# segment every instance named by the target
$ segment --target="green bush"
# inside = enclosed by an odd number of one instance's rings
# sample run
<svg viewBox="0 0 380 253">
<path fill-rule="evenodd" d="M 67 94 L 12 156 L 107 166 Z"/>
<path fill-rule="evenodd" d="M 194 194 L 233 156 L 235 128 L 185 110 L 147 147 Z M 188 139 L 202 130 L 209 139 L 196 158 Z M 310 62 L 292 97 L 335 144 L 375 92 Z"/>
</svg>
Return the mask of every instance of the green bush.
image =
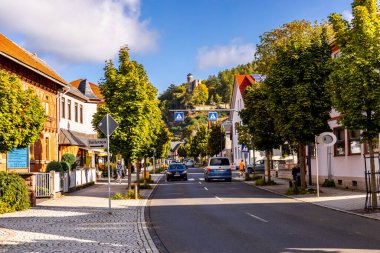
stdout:
<svg viewBox="0 0 380 253">
<path fill-rule="evenodd" d="M 62 157 L 61 161 L 63 162 L 67 162 L 69 165 L 71 169 L 75 169 L 76 165 L 76 156 L 74 154 L 70 153 L 65 153 Z"/>
<path fill-rule="evenodd" d="M 62 170 L 65 171 L 66 171 L 70 170 L 70 166 L 67 162 L 63 161 L 61 162 L 60 163 L 62 167 Z"/>
<path fill-rule="evenodd" d="M 4 213 L 24 210 L 30 208 L 30 201 L 27 186 L 23 178 L 16 174 L 7 173 L 3 172 L 0 172 L 0 213 Z"/>
<path fill-rule="evenodd" d="M 325 179 L 324 183 L 321 185 L 324 187 L 335 187 L 335 183 L 334 180 L 330 179 L 332 180 L 326 179 Z"/>
<path fill-rule="evenodd" d="M 306 192 L 305 188 L 298 187 L 296 186 L 291 186 L 293 187 L 289 187 L 285 193 L 287 195 L 292 195 L 303 194 L 307 194 L 307 190 Z"/>
<path fill-rule="evenodd" d="M 124 195 L 123 195 L 120 193 L 119 192 L 115 194 L 112 198 L 112 200 L 122 200 L 131 199 L 135 199 L 135 194 L 134 190 L 130 190 Z M 139 193 L 138 195 L 138 199 L 142 199 L 142 197 Z"/>
<path fill-rule="evenodd" d="M 48 165 L 46 169 L 46 172 L 54 171 L 57 172 L 62 172 L 62 166 L 60 162 L 55 161 L 51 161 Z"/>
</svg>

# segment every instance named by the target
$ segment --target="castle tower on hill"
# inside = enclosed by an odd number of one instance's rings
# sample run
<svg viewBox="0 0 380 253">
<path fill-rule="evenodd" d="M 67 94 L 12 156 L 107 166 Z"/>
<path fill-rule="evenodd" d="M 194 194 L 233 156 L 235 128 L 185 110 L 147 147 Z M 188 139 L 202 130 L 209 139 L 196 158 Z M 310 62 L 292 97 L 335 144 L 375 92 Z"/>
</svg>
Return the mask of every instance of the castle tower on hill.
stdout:
<svg viewBox="0 0 380 253">
<path fill-rule="evenodd" d="M 194 80 L 192 75 L 190 72 L 187 76 L 187 91 L 188 93 L 192 93 L 193 91 L 201 82 L 200 80 Z"/>
</svg>

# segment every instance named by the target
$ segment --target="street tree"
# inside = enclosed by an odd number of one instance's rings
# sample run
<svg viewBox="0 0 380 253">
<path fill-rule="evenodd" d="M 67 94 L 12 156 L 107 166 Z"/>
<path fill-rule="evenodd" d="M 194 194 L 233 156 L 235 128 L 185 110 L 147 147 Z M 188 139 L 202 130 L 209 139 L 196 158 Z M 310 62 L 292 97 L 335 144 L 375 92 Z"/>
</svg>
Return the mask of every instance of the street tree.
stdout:
<svg viewBox="0 0 380 253">
<path fill-rule="evenodd" d="M 276 29 L 261 36 L 261 43 L 258 47 L 257 54 L 258 66 L 266 76 L 265 84 L 268 90 L 270 105 L 269 109 L 275 122 L 276 132 L 280 134 L 284 140 L 289 143 L 298 145 L 298 153 L 302 187 L 306 186 L 305 179 L 306 166 L 305 159 L 305 145 L 314 142 L 315 136 L 329 129 L 327 122 L 331 108 L 331 100 L 327 88 L 327 82 L 331 69 L 331 50 L 329 44 L 332 36 L 328 26 L 324 24 L 312 24 L 308 21 L 300 20 L 283 25 L 280 29 Z"/>
<path fill-rule="evenodd" d="M 190 156 L 195 158 L 201 156 L 201 158 L 202 158 L 207 155 L 207 148 L 209 135 L 209 131 L 206 125 L 200 125 L 200 126 L 195 136 L 192 138 L 190 146 Z"/>
<path fill-rule="evenodd" d="M 263 84 L 257 84 L 253 87 L 248 87 L 245 94 L 245 108 L 241 110 L 239 114 L 244 124 L 242 127 L 244 131 L 242 137 L 245 137 L 247 143 L 259 150 L 265 151 L 268 183 L 271 183 L 271 176 L 270 172 L 271 168 L 271 158 L 273 153 L 273 149 L 279 148 L 282 143 L 282 139 L 275 127 L 275 121 L 270 110 L 271 104 L 270 106 L 268 98 L 269 96 L 268 91 Z M 239 136 L 240 138 L 240 131 Z"/>
<path fill-rule="evenodd" d="M 40 99 L 35 95 L 34 90 L 30 88 L 23 90 L 19 80 L 16 75 L 10 74 L 0 70 L 0 149 L 0 153 L 5 153 L 16 148 L 24 148 L 35 142 L 37 140 L 46 120 L 45 111 L 41 104 Z"/>
<path fill-rule="evenodd" d="M 100 88 L 105 100 L 105 105 L 100 107 L 98 111 L 94 116 L 93 123 L 95 127 L 107 112 L 119 123 L 119 126 L 111 136 L 110 141 L 110 148 L 112 152 L 121 154 L 128 161 L 128 188 L 131 189 L 131 163 L 141 158 L 147 143 L 151 143 L 150 128 L 150 121 L 146 118 L 151 115 L 149 105 L 149 96 L 152 95 L 151 91 L 152 87 L 148 80 L 146 73 L 142 65 L 130 59 L 128 46 L 120 48 L 119 55 L 119 66 L 115 67 L 112 60 L 107 61 L 104 70 L 104 76 L 100 84 Z"/>
<path fill-rule="evenodd" d="M 219 123 L 214 123 L 216 124 L 212 124 L 209 134 L 209 136 L 207 148 L 207 154 L 211 156 L 218 155 L 220 152 L 220 155 L 225 146 L 225 133 Z"/>
<path fill-rule="evenodd" d="M 179 148 L 178 149 L 178 155 L 181 157 L 185 157 L 189 156 L 187 154 L 187 150 L 184 144 L 181 144 Z"/>
<path fill-rule="evenodd" d="M 378 187 L 375 175 L 374 147 L 378 140 L 380 129 L 380 24 L 379 9 L 377 4 L 377 0 L 355 0 L 352 4 L 352 11 L 353 17 L 352 21 L 344 20 L 340 14 L 333 13 L 329 18 L 335 32 L 335 42 L 340 49 L 341 55 L 333 60 L 333 72 L 331 75 L 331 83 L 333 103 L 335 108 L 341 113 L 342 117 L 340 121 L 345 127 L 352 130 L 357 129 L 362 130 L 362 142 L 367 142 L 369 148 L 372 196 L 371 199 L 373 209 L 378 207 L 376 188 Z"/>
</svg>

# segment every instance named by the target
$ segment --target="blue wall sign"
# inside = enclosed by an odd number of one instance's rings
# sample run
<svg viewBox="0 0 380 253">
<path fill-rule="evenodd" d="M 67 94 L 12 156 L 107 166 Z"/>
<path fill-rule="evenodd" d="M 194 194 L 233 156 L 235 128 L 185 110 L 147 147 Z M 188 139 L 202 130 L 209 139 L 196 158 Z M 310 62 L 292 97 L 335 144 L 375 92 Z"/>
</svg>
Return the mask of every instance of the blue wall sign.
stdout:
<svg viewBox="0 0 380 253">
<path fill-rule="evenodd" d="M 184 120 L 184 112 L 175 112 L 174 115 L 174 121 L 179 122 L 185 121 Z"/>
<path fill-rule="evenodd" d="M 24 148 L 20 149 L 15 149 L 7 153 L 7 169 L 28 169 L 29 167 L 29 149 L 27 148 Z"/>
<path fill-rule="evenodd" d="M 218 117 L 218 113 L 216 112 L 209 112 L 208 115 L 208 120 L 211 121 L 217 121 Z"/>
</svg>

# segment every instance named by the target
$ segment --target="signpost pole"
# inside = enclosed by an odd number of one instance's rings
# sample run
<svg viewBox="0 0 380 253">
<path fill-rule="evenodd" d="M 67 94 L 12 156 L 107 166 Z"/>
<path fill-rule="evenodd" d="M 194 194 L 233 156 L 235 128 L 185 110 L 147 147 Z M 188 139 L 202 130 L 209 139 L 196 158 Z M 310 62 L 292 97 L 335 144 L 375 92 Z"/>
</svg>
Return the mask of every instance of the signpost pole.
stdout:
<svg viewBox="0 0 380 253">
<path fill-rule="evenodd" d="M 316 176 L 317 192 L 317 197 L 319 198 L 320 193 L 319 190 L 319 169 L 318 154 L 318 140 L 316 136 L 315 140 L 316 152 L 315 150 L 316 154 L 315 153 L 316 157 Z"/>
<path fill-rule="evenodd" d="M 107 154 L 108 172 L 108 188 L 109 206 L 109 214 L 112 214 L 111 207 L 111 195 L 110 178 L 110 160 L 109 143 L 109 119 L 108 114 L 106 115 L 107 119 L 106 123 L 107 135 Z"/>
</svg>

